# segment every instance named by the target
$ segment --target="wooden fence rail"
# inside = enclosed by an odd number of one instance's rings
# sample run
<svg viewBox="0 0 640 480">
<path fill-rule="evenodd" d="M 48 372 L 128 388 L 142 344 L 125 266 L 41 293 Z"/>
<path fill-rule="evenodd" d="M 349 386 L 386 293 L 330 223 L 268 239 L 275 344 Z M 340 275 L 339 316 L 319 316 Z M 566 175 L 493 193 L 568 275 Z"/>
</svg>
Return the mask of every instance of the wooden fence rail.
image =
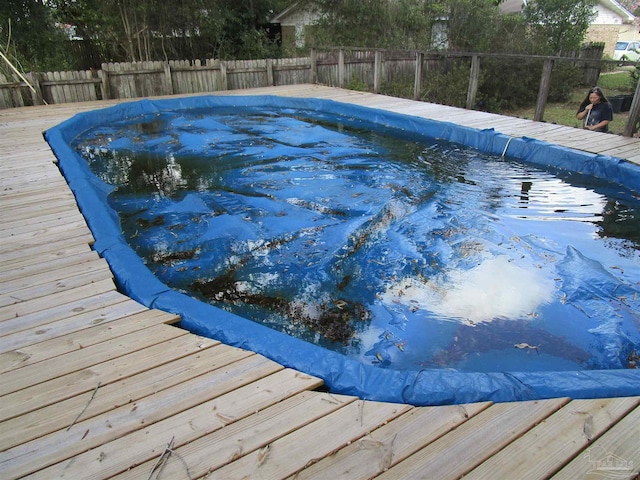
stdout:
<svg viewBox="0 0 640 480">
<path fill-rule="evenodd" d="M 396 82 L 413 83 L 413 99 L 420 100 L 426 70 L 432 72 L 439 62 L 455 59 L 469 60 L 469 79 L 466 97 L 466 109 L 475 107 L 483 58 L 493 58 L 523 61 L 540 61 L 543 65 L 534 120 L 542 121 L 550 88 L 551 76 L 554 65 L 564 62 L 571 62 L 584 70 L 583 81 L 587 84 L 596 84 L 603 65 L 613 62 L 601 60 L 601 51 L 594 57 L 593 53 L 572 57 L 478 53 L 403 51 L 338 47 L 320 51 L 313 48 L 308 57 L 277 59 L 223 61 L 214 59 L 189 61 L 114 63 L 103 63 L 100 70 L 68 72 L 30 73 L 26 75 L 29 84 L 17 78 L 7 78 L 0 74 L 0 108 L 113 99 L 188 94 L 305 83 L 318 83 L 330 86 L 345 87 L 351 84 L 364 85 L 375 93 L 380 93 L 382 85 Z M 634 96 L 624 134 L 631 137 L 640 116 L 640 85 Z"/>
</svg>

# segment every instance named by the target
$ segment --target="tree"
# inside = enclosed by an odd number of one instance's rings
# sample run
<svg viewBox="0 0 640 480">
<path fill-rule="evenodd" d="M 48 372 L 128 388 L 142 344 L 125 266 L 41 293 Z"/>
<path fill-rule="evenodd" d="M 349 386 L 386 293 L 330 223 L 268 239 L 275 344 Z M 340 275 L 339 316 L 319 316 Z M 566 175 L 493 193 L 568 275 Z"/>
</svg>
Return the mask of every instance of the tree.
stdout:
<svg viewBox="0 0 640 480">
<path fill-rule="evenodd" d="M 56 26 L 51 11 L 44 1 L 34 0 L 3 0 L 3 7 L 0 11 L 0 48 L 3 52 L 16 66 L 24 71 L 44 71 L 52 69 L 64 69 L 69 61 L 64 46 L 67 39 L 64 31 Z M 1 61 L 2 67 L 3 71 L 5 66 Z"/>
<path fill-rule="evenodd" d="M 536 0 L 528 3 L 524 10 L 524 14 L 526 21 L 536 38 L 539 45 L 546 46 L 546 53 L 559 55 L 578 50 L 592 21 L 598 13 L 594 10 L 598 0 Z"/>
<path fill-rule="evenodd" d="M 310 5 L 317 11 L 319 19 L 313 30 L 314 41 L 319 44 L 387 48 L 427 48 L 431 43 L 431 30 L 434 19 L 427 0 L 399 0 L 395 1 L 381 0 L 310 0 Z"/>
<path fill-rule="evenodd" d="M 320 20 L 313 31 L 314 38 L 318 44 L 387 48 L 418 49 L 429 50 L 434 48 L 435 25 L 446 25 L 448 50 L 465 51 L 493 51 L 500 43 L 499 33 L 503 19 L 498 7 L 502 0 L 311 0 L 310 4 L 316 8 Z"/>
</svg>

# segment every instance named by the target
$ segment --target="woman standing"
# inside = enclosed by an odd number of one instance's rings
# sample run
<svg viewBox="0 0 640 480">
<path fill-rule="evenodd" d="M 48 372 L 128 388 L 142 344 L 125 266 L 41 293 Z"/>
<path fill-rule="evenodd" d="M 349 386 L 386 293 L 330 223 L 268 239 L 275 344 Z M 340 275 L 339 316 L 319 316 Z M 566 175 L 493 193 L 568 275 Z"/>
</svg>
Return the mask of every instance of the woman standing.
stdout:
<svg viewBox="0 0 640 480">
<path fill-rule="evenodd" d="M 576 115 L 577 119 L 583 120 L 583 128 L 594 131 L 608 132 L 608 124 L 613 120 L 613 109 L 600 87 L 593 87 L 589 91 L 587 96 L 580 106 Z"/>
</svg>

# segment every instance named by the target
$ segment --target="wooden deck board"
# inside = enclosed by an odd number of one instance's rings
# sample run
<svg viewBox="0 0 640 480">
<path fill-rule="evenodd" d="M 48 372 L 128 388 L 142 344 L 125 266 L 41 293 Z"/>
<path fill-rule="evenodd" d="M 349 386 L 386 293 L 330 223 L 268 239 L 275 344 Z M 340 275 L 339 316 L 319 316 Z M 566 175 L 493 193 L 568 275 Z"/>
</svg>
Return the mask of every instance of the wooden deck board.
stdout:
<svg viewBox="0 0 640 480">
<path fill-rule="evenodd" d="M 116 291 L 109 291 L 86 298 L 83 298 L 73 302 L 67 303 L 21 316 L 16 316 L 0 322 L 0 336 L 9 335 L 24 330 L 39 328 L 49 323 L 64 319 L 68 319 L 79 314 L 107 308 L 115 305 L 119 303 L 130 301 L 129 298 Z"/>
<path fill-rule="evenodd" d="M 64 318 L 57 321 L 45 324 L 36 329 L 27 330 L 23 330 L 0 338 L 0 351 L 4 352 L 19 349 L 70 333 L 75 332 L 92 327 L 96 325 L 107 324 L 112 321 L 127 317 L 132 317 L 137 314 L 143 312 L 147 309 L 138 303 L 131 300 L 117 303 L 102 309 L 93 310 L 79 314 L 69 318 Z M 166 318 L 172 318 L 170 315 Z"/>
<path fill-rule="evenodd" d="M 195 378 L 142 399 L 136 402 L 119 407 L 75 425 L 69 431 L 61 430 L 11 449 L 0 455 L 0 462 L 5 465 L 11 476 L 18 476 L 41 471 L 45 468 L 80 454 L 92 448 L 104 445 L 124 435 L 137 431 L 162 420 L 175 416 L 188 409 L 266 377 L 283 368 L 261 356 L 253 355 L 223 368 Z M 52 471 L 42 473 L 42 478 L 54 478 Z M 165 439 L 151 439 L 152 444 Z M 98 475 L 101 467 L 94 472 Z"/>
<path fill-rule="evenodd" d="M 20 317 L 42 311 L 59 305 L 59 299 L 54 295 L 50 295 L 24 301 L 17 300 L 7 305 L 0 306 L 0 321 Z M 116 290 L 115 283 L 111 280 L 101 280 L 92 283 L 68 290 L 65 294 L 65 301 L 70 302 Z"/>
<path fill-rule="evenodd" d="M 83 330 L 79 330 L 44 341 L 26 346 L 22 348 L 0 354 L 0 371 L 6 372 L 45 361 L 66 353 L 77 351 L 102 343 L 139 330 L 143 330 L 159 324 L 166 324 L 169 317 L 163 312 L 152 310 L 144 310 L 140 313 L 89 327 Z M 174 321 L 179 321 L 180 317 L 174 316 Z"/>
<path fill-rule="evenodd" d="M 46 284 L 55 281 L 66 278 L 105 270 L 109 270 L 108 264 L 102 258 L 97 259 L 65 267 L 56 271 L 56 277 L 52 277 L 51 271 L 42 272 L 12 280 L 2 283 L 0 294 L 4 295 L 38 285 Z"/>
<path fill-rule="evenodd" d="M 167 389 L 212 372 L 254 355 L 250 352 L 220 344 L 212 339 L 202 339 L 191 352 L 166 364 L 146 370 L 127 378 L 110 384 L 101 385 L 97 391 L 85 392 L 60 402 L 39 409 L 21 417 L 15 417 L 0 424 L 7 433 L 0 440 L 3 449 L 25 443 L 59 430 L 66 430 L 75 422 L 84 422 L 99 415 L 107 413 L 116 408 L 128 405 Z"/>
<path fill-rule="evenodd" d="M 334 454 L 324 458 L 293 477 L 297 480 L 336 478 L 348 478 L 352 480 L 373 478 L 394 466 L 454 429 L 475 415 L 491 406 L 490 401 L 475 404 L 452 406 L 417 408 L 405 413 L 394 421 L 383 426 Z"/>
<path fill-rule="evenodd" d="M 393 468 L 377 477 L 382 480 L 400 478 L 459 478 L 500 452 L 505 447 L 567 403 L 570 399 L 556 399 L 554 400 L 495 404 L 488 409 L 477 414 L 448 435 L 428 445 Z M 519 478 L 507 476 L 492 476 L 492 478 Z"/>
<path fill-rule="evenodd" d="M 41 364 L 28 365 L 16 370 L 6 372 L 3 376 L 3 381 L 0 387 L 0 396 L 21 390 L 48 380 L 89 368 L 95 365 L 124 356 L 158 343 L 166 341 L 167 337 L 165 332 L 170 332 L 170 339 L 175 334 L 177 329 L 161 324 L 151 326 L 144 330 L 133 331 L 121 336 L 114 337 L 102 342 L 65 353 L 58 361 Z M 48 345 L 40 345 L 42 349 Z"/>
<path fill-rule="evenodd" d="M 361 438 L 369 432 L 390 421 L 412 408 L 405 405 L 358 401 L 349 403 L 313 422 L 295 430 L 283 437 L 277 438 L 272 433 L 262 440 L 266 447 L 255 450 L 213 472 L 217 477 L 227 479 L 258 478 L 285 478 L 302 470 L 315 461 L 325 457 Z M 340 401 L 339 396 L 333 396 L 335 403 Z"/>
<path fill-rule="evenodd" d="M 284 398 L 282 387 L 296 385 L 300 392 L 318 385 L 318 380 L 307 376 L 296 376 L 296 371 L 282 370 L 259 380 L 245 387 L 221 396 L 113 441 L 100 447 L 104 457 L 99 474 L 93 477 L 83 476 L 83 478 L 102 478 L 124 472 L 136 465 L 142 464 L 138 471 L 143 477 L 149 473 L 155 460 L 172 438 L 176 449 L 190 442 L 202 443 L 202 437 L 206 436 L 210 445 L 211 433 L 222 430 L 227 440 L 232 432 L 238 432 L 238 428 L 230 428 L 229 425 L 242 428 L 240 438 L 236 437 L 226 445 L 219 443 L 223 441 L 218 434 L 215 440 L 217 448 L 228 449 L 230 444 L 235 451 L 249 452 L 251 442 L 258 442 L 262 437 L 261 433 L 266 430 L 271 433 L 276 429 L 289 429 L 299 427 L 300 423 L 317 419 L 336 408 L 327 402 L 323 403 L 319 397 L 308 392 L 298 393 L 292 389 Z M 41 473 L 42 478 L 55 478 L 57 472 L 80 477 L 94 461 L 95 453 L 89 452 Z M 198 474 L 190 464 L 191 475 Z M 251 422 L 241 421 L 246 418 L 259 420 Z M 162 474 L 172 478 L 169 470 Z M 278 411 L 281 415 L 273 415 L 272 410 Z M 152 442 L 144 441 L 149 437 L 154 438 Z M 132 472 L 127 472 L 125 476 L 131 476 Z M 185 474 L 183 469 L 178 475 Z"/>
<path fill-rule="evenodd" d="M 528 475 L 537 478 L 547 478 L 555 473 L 584 449 L 590 442 L 603 434 L 611 425 L 616 423 L 638 404 L 638 398 L 619 398 L 596 401 L 575 400 L 548 418 L 486 461 L 464 477 L 470 479 L 482 479 L 491 476 L 495 478 L 523 478 Z M 521 458 L 518 466 L 512 465 L 511 458 Z"/>
<path fill-rule="evenodd" d="M 465 474 L 473 478 L 582 478 L 598 472 L 613 457 L 621 462 L 628 479 L 640 468 L 640 398 L 585 400 L 558 399 L 495 405 L 488 402 L 462 406 L 420 407 L 364 401 L 351 397 L 314 391 L 323 382 L 249 352 L 190 334 L 172 325 L 179 317 L 147 308 L 117 292 L 109 266 L 91 250 L 93 239 L 41 133 L 78 112 L 111 106 L 119 101 L 18 108 L 0 111 L 0 164 L 4 173 L 0 181 L 0 333 L 0 459 L 1 478 L 150 478 L 151 471 L 173 437 L 173 454 L 169 455 L 160 478 L 307 478 L 349 480 L 361 478 L 450 479 Z M 482 129 L 491 128 L 508 136 L 533 138 L 640 163 L 640 140 L 587 132 L 583 130 L 373 94 L 311 85 L 301 85 L 216 93 L 234 95 L 273 95 L 324 98 Z"/>
<path fill-rule="evenodd" d="M 623 418 L 581 453 L 577 455 L 574 460 L 552 477 L 553 480 L 573 480 L 583 478 L 632 478 L 635 466 L 637 473 L 637 464 L 631 466 L 635 459 L 640 458 L 640 441 L 638 435 L 638 431 L 640 423 L 640 407 L 636 407 L 633 411 Z"/>
</svg>

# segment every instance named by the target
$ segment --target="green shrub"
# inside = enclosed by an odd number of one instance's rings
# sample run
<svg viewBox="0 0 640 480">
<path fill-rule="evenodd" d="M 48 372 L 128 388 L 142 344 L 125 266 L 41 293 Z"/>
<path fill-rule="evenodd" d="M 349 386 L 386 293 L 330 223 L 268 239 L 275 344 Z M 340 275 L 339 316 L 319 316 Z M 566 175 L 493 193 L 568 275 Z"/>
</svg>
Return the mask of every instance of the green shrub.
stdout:
<svg viewBox="0 0 640 480">
<path fill-rule="evenodd" d="M 394 97 L 403 98 L 413 98 L 414 87 L 413 83 L 407 82 L 401 82 L 397 81 L 395 82 L 382 82 L 380 89 L 380 93 Z"/>
<path fill-rule="evenodd" d="M 465 107 L 469 82 L 469 69 L 470 67 L 468 62 L 456 62 L 450 66 L 450 70 L 440 73 L 435 71 L 433 75 L 428 75 L 423 83 L 423 88 L 421 94 L 421 99 L 425 101 L 459 107 Z"/>
<path fill-rule="evenodd" d="M 363 81 L 357 78 L 353 77 L 352 77 L 346 86 L 346 88 L 350 90 L 361 91 L 369 91 L 369 86 Z"/>
</svg>

